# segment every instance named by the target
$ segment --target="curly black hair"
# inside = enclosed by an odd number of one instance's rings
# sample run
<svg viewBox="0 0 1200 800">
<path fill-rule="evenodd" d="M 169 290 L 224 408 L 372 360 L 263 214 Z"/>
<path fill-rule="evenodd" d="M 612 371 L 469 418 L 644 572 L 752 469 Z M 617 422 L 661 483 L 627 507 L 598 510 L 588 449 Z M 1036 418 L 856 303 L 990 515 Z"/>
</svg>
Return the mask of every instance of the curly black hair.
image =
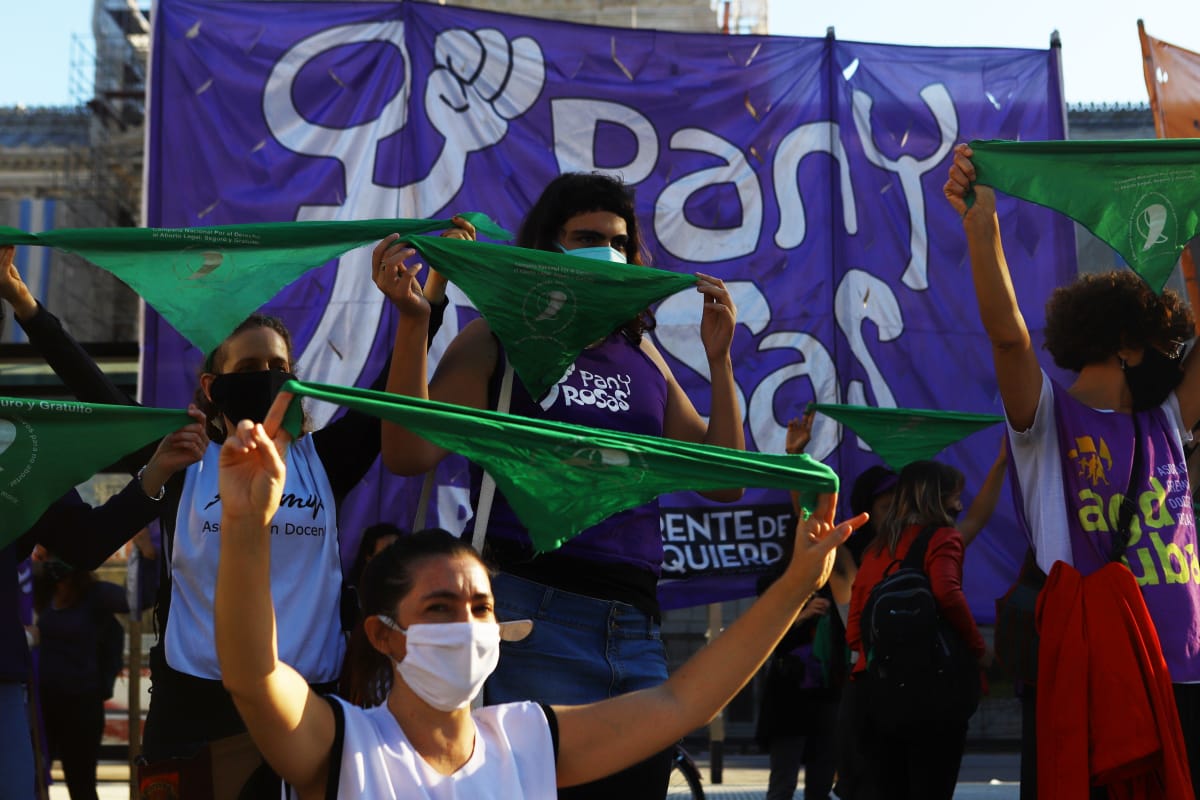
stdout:
<svg viewBox="0 0 1200 800">
<path fill-rule="evenodd" d="M 548 184 L 523 221 L 516 242 L 521 247 L 557 252 L 560 231 L 568 220 L 579 215 L 597 211 L 609 212 L 621 217 L 626 223 L 628 239 L 625 249 L 627 264 L 642 265 L 642 240 L 635 210 L 634 191 L 619 179 L 600 173 L 585 173 L 573 172 L 560 175 Z M 652 312 L 648 309 L 621 327 L 622 331 L 635 343 L 639 343 L 643 334 L 656 326 Z"/>
<path fill-rule="evenodd" d="M 1192 313 L 1176 292 L 1167 289 L 1160 297 L 1137 275 L 1129 270 L 1114 270 L 1102 273 L 1082 275 L 1070 285 L 1057 288 L 1051 295 L 1046 306 L 1045 346 L 1059 367 L 1076 372 L 1088 365 L 1102 362 L 1110 358 L 1122 348 L 1166 347 L 1173 342 L 1185 341 L 1195 334 Z"/>
</svg>

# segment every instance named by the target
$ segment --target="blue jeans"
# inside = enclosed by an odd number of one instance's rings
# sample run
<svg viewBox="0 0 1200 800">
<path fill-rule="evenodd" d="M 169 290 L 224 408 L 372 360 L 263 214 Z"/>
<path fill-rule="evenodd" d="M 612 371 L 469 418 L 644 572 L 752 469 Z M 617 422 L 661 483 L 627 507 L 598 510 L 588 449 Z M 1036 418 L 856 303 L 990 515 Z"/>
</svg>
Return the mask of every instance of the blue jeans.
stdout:
<svg viewBox="0 0 1200 800">
<path fill-rule="evenodd" d="M 30 736 L 29 719 L 26 704 L 27 688 L 24 683 L 0 681 L 0 740 L 3 744 L 0 748 L 0 800 L 29 800 L 35 797 L 35 780 L 34 757 Z"/>
<path fill-rule="evenodd" d="M 519 642 L 502 642 L 499 666 L 486 684 L 485 697 L 489 704 L 527 700 L 563 705 L 587 703 L 658 685 L 667 680 L 666 662 L 659 624 L 631 605 L 579 595 L 502 573 L 492 581 L 498 620 L 531 619 L 535 623 L 529 636 Z"/>
<path fill-rule="evenodd" d="M 531 619 L 535 623 L 529 636 L 519 642 L 502 642 L 498 668 L 485 685 L 485 701 L 490 704 L 531 699 L 553 705 L 583 704 L 658 685 L 667 680 L 666 662 L 659 624 L 631 605 L 583 596 L 503 573 L 492 580 L 498 620 Z M 672 751 L 664 751 L 599 781 L 559 790 L 559 800 L 662 800 L 666 795 Z"/>
</svg>

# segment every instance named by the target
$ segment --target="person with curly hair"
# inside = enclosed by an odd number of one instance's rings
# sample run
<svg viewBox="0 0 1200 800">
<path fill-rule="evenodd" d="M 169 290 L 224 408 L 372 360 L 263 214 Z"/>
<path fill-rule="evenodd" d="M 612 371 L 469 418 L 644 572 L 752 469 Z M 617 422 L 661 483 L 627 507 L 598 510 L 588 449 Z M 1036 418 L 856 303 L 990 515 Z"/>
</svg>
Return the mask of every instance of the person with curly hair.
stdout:
<svg viewBox="0 0 1200 800">
<path fill-rule="evenodd" d="M 1113 562 L 1125 562 L 1137 579 L 1170 675 L 1193 780 L 1200 776 L 1200 563 L 1183 447 L 1200 417 L 1200 361 L 1193 353 L 1184 358 L 1184 341 L 1194 335 L 1193 317 L 1174 291 L 1157 296 L 1138 276 L 1126 270 L 1084 276 L 1054 292 L 1046 306 L 1045 346 L 1058 366 L 1076 373 L 1071 386 L 1060 386 L 1042 370 L 1018 304 L 1002 245 L 993 189 L 977 184 L 970 146 L 959 144 L 943 191 L 952 207 L 962 215 L 980 315 L 991 344 L 998 385 L 1007 420 L 1017 510 L 1041 568 L 1048 573 L 1059 560 L 1087 577 Z M 969 208 L 965 199 L 972 190 L 976 201 Z"/>
</svg>

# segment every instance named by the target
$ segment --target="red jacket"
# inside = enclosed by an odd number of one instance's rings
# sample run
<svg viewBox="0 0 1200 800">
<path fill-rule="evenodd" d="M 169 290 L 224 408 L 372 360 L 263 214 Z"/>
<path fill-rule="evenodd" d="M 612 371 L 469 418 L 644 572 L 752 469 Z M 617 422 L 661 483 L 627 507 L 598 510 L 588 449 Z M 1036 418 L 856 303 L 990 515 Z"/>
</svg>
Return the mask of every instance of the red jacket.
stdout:
<svg viewBox="0 0 1200 800">
<path fill-rule="evenodd" d="M 931 538 L 925 554 L 924 569 L 930 580 L 931 588 L 940 610 L 976 657 L 981 657 L 985 650 L 984 642 L 977 628 L 962 590 L 963 540 L 958 531 L 949 527 L 938 529 Z M 924 527 L 914 524 L 903 531 L 894 554 L 868 547 L 854 580 L 847 624 L 847 643 L 851 649 L 859 653 L 853 672 L 858 673 L 866 670 L 866 658 L 862 642 L 861 617 L 871 591 L 882 579 L 884 572 L 893 561 L 904 559 L 912 545 Z"/>
<path fill-rule="evenodd" d="M 1040 645 L 1037 691 L 1038 793 L 1039 800 L 1087 800 L 1090 786 L 1108 786 L 1111 800 L 1190 797 L 1193 790 L 1170 678 L 1153 623 L 1132 573 L 1122 564 L 1110 564 L 1085 578 L 1064 562 L 1055 563 L 1038 600 L 1037 617 Z"/>
</svg>

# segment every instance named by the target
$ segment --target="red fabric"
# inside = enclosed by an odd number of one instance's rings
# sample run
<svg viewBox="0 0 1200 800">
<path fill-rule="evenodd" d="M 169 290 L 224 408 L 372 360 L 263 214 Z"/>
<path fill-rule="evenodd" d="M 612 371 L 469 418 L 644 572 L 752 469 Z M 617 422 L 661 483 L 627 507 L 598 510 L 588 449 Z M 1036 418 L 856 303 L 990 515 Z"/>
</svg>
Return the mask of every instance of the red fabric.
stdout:
<svg viewBox="0 0 1200 800">
<path fill-rule="evenodd" d="M 930 580 L 932 591 L 943 614 L 978 658 L 985 653 L 985 645 L 972 616 L 962 588 L 962 568 L 965 546 L 958 530 L 948 527 L 939 529 L 933 534 L 925 554 L 924 569 Z M 902 532 L 895 554 L 868 548 L 854 580 L 847 626 L 847 640 L 849 647 L 859 653 L 854 669 L 855 673 L 866 670 L 866 657 L 863 647 L 860 619 L 871 591 L 882 580 L 884 572 L 893 561 L 903 560 L 924 526 L 913 525 Z"/>
<path fill-rule="evenodd" d="M 1042 800 L 1087 800 L 1090 786 L 1107 786 L 1112 800 L 1143 798 L 1183 798 L 1191 796 L 1191 780 L 1170 678 L 1157 635 L 1133 575 L 1124 565 L 1110 564 L 1085 578 L 1073 567 L 1057 561 L 1039 598 L 1037 613 L 1040 647 L 1037 697 L 1038 797 Z"/>
</svg>

